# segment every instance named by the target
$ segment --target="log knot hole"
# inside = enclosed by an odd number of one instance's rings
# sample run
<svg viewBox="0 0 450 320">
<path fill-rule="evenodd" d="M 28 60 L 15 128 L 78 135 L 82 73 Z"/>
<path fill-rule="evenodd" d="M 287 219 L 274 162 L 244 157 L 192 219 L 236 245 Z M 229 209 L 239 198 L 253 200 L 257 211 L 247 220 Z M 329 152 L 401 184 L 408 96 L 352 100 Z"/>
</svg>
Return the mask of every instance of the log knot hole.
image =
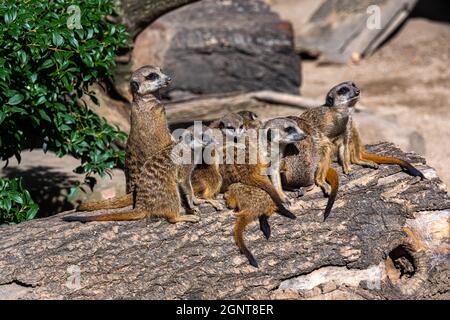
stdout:
<svg viewBox="0 0 450 320">
<path fill-rule="evenodd" d="M 390 279 L 395 281 L 395 280 L 412 278 L 417 271 L 417 267 L 415 259 L 408 249 L 403 245 L 399 245 L 389 252 L 386 264 L 387 265 L 388 273 Z"/>
</svg>

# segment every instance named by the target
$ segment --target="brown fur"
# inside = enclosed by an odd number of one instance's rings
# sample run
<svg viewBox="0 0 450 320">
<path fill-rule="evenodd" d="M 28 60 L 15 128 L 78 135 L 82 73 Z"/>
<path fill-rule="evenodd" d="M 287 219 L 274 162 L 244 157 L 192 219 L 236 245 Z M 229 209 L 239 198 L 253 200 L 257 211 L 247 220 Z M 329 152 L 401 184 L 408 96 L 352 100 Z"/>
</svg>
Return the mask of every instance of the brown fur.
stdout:
<svg viewBox="0 0 450 320">
<path fill-rule="evenodd" d="M 261 189 L 239 183 L 231 185 L 225 195 L 226 202 L 228 207 L 234 209 L 238 209 L 234 230 L 234 237 L 236 245 L 240 248 L 241 253 L 245 254 L 251 265 L 258 267 L 258 263 L 246 245 L 244 239 L 244 235 L 243 235 L 247 225 L 259 218 L 268 219 L 277 209 L 277 207 L 268 194 Z M 265 231 L 266 238 L 270 235 L 270 229 Z"/>
<path fill-rule="evenodd" d="M 127 194 L 126 196 L 89 203 L 82 204 L 76 209 L 79 211 L 89 211 L 124 207 L 133 204 L 132 192 L 134 192 L 136 184 L 139 178 L 141 169 L 146 161 L 154 154 L 171 144 L 172 140 L 168 127 L 164 107 L 158 99 L 159 93 L 159 89 L 167 85 L 170 80 L 158 67 L 149 66 L 145 66 L 136 70 L 133 74 L 130 81 L 130 85 L 133 92 L 133 100 L 131 110 L 131 128 L 127 143 L 125 162 L 126 190 Z M 151 73 L 156 73 L 160 76 L 158 80 L 151 81 L 145 78 Z"/>
<path fill-rule="evenodd" d="M 280 214 L 295 220 L 295 215 L 285 207 L 286 200 L 273 184 L 269 176 L 266 174 L 269 164 L 262 161 L 262 157 L 258 148 L 247 139 L 245 141 L 245 163 L 241 164 L 237 163 L 238 155 L 238 149 L 233 146 L 225 146 L 223 150 L 223 161 L 219 167 L 222 178 L 222 183 L 221 192 L 225 192 L 228 190 L 229 186 L 235 183 L 240 183 L 259 188 L 267 192 L 277 206 Z M 234 163 L 230 164 L 226 162 L 226 157 L 228 151 L 234 158 Z M 256 164 L 250 164 L 250 153 L 256 152 Z"/>
<path fill-rule="evenodd" d="M 137 220 L 152 216 L 165 217 L 170 223 L 183 222 L 197 222 L 199 217 L 192 215 L 181 215 L 182 208 L 181 205 L 182 200 L 181 196 L 184 196 L 190 209 L 195 210 L 192 202 L 194 197 L 190 182 L 190 174 L 194 165 L 188 165 L 178 164 L 172 160 L 175 143 L 171 144 L 156 154 L 150 157 L 144 164 L 137 182 L 135 185 L 135 208 L 129 211 L 93 216 L 71 216 L 63 218 L 66 221 L 80 221 L 82 222 L 97 221 Z"/>
<path fill-rule="evenodd" d="M 329 199 L 324 214 L 325 219 L 329 216 L 338 191 L 339 179 L 335 170 L 330 167 L 328 162 L 325 166 L 320 166 L 320 158 L 331 159 L 328 153 L 334 149 L 333 144 L 318 130 L 307 121 L 299 117 L 291 116 L 290 119 L 294 120 L 297 124 L 306 134 L 306 138 L 289 146 L 286 151 L 286 154 L 282 161 L 281 170 L 281 179 L 284 188 L 294 190 L 303 188 L 310 189 L 314 186 L 316 177 L 319 174 L 324 175 L 324 181 L 330 186 Z M 323 172 L 324 168 L 328 171 Z"/>
<path fill-rule="evenodd" d="M 332 192 L 331 187 L 326 181 L 326 177 L 332 161 L 337 149 L 334 145 L 338 141 L 342 141 L 344 145 L 344 157 L 349 158 L 349 150 L 348 146 L 349 140 L 349 136 L 348 131 L 351 126 L 351 115 L 353 111 L 353 107 L 359 99 L 359 89 L 351 82 L 344 82 L 332 88 L 328 93 L 326 99 L 326 103 L 322 106 L 310 109 L 299 116 L 320 133 L 319 153 L 320 159 L 315 180 L 316 184 L 322 188 L 325 194 L 329 195 Z M 345 89 L 345 93 L 340 92 Z"/>
</svg>

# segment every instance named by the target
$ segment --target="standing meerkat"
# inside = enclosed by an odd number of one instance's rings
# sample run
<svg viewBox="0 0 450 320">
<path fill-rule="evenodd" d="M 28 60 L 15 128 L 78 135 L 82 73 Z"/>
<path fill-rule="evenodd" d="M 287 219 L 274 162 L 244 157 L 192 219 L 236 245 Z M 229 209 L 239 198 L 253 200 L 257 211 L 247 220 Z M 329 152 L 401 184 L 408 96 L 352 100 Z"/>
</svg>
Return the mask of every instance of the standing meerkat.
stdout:
<svg viewBox="0 0 450 320">
<path fill-rule="evenodd" d="M 252 266 L 258 268 L 258 264 L 252 253 L 247 247 L 244 240 L 244 231 L 249 224 L 259 218 L 260 220 L 260 228 L 267 239 L 270 237 L 270 228 L 266 220 L 277 210 L 277 206 L 266 192 L 259 188 L 239 183 L 235 183 L 230 186 L 224 196 L 228 207 L 232 209 L 237 209 L 238 211 L 234 228 L 234 240 L 241 253 L 245 255 Z M 264 217 L 265 223 L 261 223 L 261 217 Z"/>
<path fill-rule="evenodd" d="M 358 130 L 352 118 L 354 107 L 359 100 L 360 96 L 360 89 L 352 82 L 343 82 L 330 90 L 326 97 L 326 102 L 324 106 L 312 109 L 305 112 L 300 117 L 316 127 L 333 143 L 334 147 L 325 152 L 321 160 L 318 177 L 319 185 L 325 180 L 326 173 L 331 163 L 331 158 L 337 153 L 345 174 L 351 172 L 351 163 L 369 167 L 376 169 L 379 164 L 394 164 L 398 165 L 405 171 L 414 176 L 418 176 L 424 179 L 423 174 L 408 162 L 404 160 L 396 158 L 377 155 L 365 152 Z"/>
<path fill-rule="evenodd" d="M 326 178 L 331 165 L 332 159 L 336 152 L 336 148 L 335 144 L 339 139 L 348 143 L 349 139 L 348 131 L 351 126 L 351 114 L 355 105 L 359 99 L 360 94 L 360 90 L 355 86 L 353 82 L 344 82 L 332 88 L 327 94 L 325 104 L 322 106 L 310 109 L 298 116 L 305 121 L 320 133 L 319 154 L 320 158 L 315 180 L 316 184 L 321 187 L 326 195 L 330 195 L 332 191 L 330 184 L 326 182 Z M 349 151 L 347 147 L 344 156 L 349 158 Z"/>
<path fill-rule="evenodd" d="M 70 216 L 62 218 L 66 221 L 78 221 L 82 222 L 99 221 L 107 221 L 140 220 L 150 216 L 165 217 L 170 223 L 185 222 L 199 222 L 199 217 L 195 215 L 181 215 L 182 207 L 181 202 L 185 200 L 190 212 L 197 212 L 194 203 L 196 199 L 193 193 L 190 179 L 192 171 L 195 165 L 192 160 L 190 152 L 187 159 L 183 157 L 184 152 L 213 143 L 214 139 L 204 138 L 199 141 L 193 134 L 191 137 L 186 143 L 184 135 L 179 143 L 174 142 L 149 158 L 144 164 L 139 177 L 135 185 L 135 207 L 129 211 L 112 213 L 93 216 Z"/>
<path fill-rule="evenodd" d="M 133 204 L 133 198 L 132 194 L 139 177 L 141 169 L 146 161 L 153 155 L 172 143 L 172 138 L 168 128 L 165 110 L 159 99 L 159 91 L 170 83 L 171 79 L 162 72 L 160 68 L 146 65 L 133 72 L 130 81 L 130 88 L 133 95 L 133 101 L 131 107 L 131 128 L 127 143 L 125 159 L 126 195 L 100 201 L 88 203 L 83 203 L 77 207 L 77 211 L 90 211 L 102 209 L 108 209 L 124 207 Z"/>
</svg>

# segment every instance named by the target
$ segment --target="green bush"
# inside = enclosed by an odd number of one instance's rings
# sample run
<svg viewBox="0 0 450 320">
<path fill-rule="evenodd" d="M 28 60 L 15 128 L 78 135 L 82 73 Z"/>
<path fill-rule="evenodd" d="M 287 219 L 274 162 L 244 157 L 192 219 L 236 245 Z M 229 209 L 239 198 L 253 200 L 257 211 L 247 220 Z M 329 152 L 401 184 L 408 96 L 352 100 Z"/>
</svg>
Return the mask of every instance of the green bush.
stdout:
<svg viewBox="0 0 450 320">
<path fill-rule="evenodd" d="M 3 222 L 16 223 L 33 219 L 38 211 L 38 206 L 31 198 L 30 194 L 24 187 L 20 178 L 15 178 L 9 181 L 0 179 L 0 207 L 2 211 L 0 215 L 0 224 L 5 223 Z"/>
<path fill-rule="evenodd" d="M 103 176 L 114 166 L 124 166 L 124 151 L 111 148 L 111 143 L 118 139 L 124 141 L 127 136 L 117 128 L 113 127 L 90 110 L 79 98 L 89 96 L 96 103 L 96 97 L 87 87 L 95 82 L 111 76 L 118 50 L 127 46 L 127 34 L 124 26 L 112 24 L 104 18 L 112 14 L 113 0 L 89 0 L 85 1 L 65 0 L 50 1 L 32 0 L 7 0 L 0 3 L 0 160 L 7 160 L 14 155 L 20 163 L 21 150 L 42 147 L 43 151 L 52 150 L 60 157 L 70 154 L 80 160 L 80 166 L 76 167 L 74 172 L 90 175 L 97 173 Z M 0 220 L 9 221 L 11 208 L 0 201 Z M 81 14 L 80 24 L 81 28 L 73 28 L 67 21 L 72 21 L 78 7 Z M 78 190 L 76 185 L 72 190 L 71 196 Z M 75 9 L 68 9 L 72 5 L 76 5 Z M 7 185 L 13 182 L 1 181 Z"/>
</svg>

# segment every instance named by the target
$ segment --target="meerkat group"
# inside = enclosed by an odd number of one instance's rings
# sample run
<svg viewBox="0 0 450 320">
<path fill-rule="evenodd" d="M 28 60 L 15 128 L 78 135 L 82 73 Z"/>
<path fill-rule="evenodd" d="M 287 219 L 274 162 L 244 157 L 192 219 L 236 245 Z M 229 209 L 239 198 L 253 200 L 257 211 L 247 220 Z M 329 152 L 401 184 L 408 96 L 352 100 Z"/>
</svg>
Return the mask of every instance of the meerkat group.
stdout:
<svg viewBox="0 0 450 320">
<path fill-rule="evenodd" d="M 258 219 L 262 234 L 269 240 L 271 231 L 268 219 L 274 212 L 294 220 L 295 215 L 289 208 L 292 199 L 284 191 L 291 191 L 296 196 L 301 196 L 318 185 L 329 199 L 324 212 L 324 221 L 330 214 L 339 189 L 339 176 L 331 163 L 337 158 L 344 174 L 350 173 L 352 164 L 364 166 L 376 169 L 379 164 L 396 164 L 410 174 L 424 179 L 424 175 L 407 161 L 396 158 L 366 153 L 353 117 L 354 108 L 360 97 L 360 89 L 352 82 L 344 82 L 332 88 L 328 93 L 322 106 L 312 108 L 299 115 L 272 119 L 262 122 L 254 112 L 245 110 L 234 113 L 229 113 L 201 128 L 201 138 L 195 135 L 195 126 L 188 128 L 180 139 L 175 139 L 169 131 L 164 106 L 159 99 L 159 91 L 168 85 L 171 79 L 157 67 L 144 66 L 134 72 L 130 81 L 130 87 L 133 97 L 131 112 L 131 130 L 127 144 L 125 165 L 126 183 L 126 195 L 114 198 L 80 205 L 77 211 L 92 211 L 102 209 L 116 209 L 132 205 L 133 209 L 106 214 L 85 216 L 66 216 L 63 220 L 85 222 L 96 221 L 137 220 L 152 216 L 165 217 L 170 223 L 185 222 L 199 222 L 198 205 L 205 202 L 209 203 L 218 210 L 223 210 L 222 204 L 215 198 L 223 192 L 227 207 L 237 211 L 233 240 L 252 266 L 258 267 L 257 261 L 244 242 L 244 231 L 249 224 Z M 194 151 L 200 147 L 201 151 L 213 145 L 209 163 L 197 162 L 180 163 L 174 160 L 180 150 Z M 270 142 L 263 147 L 254 145 L 261 137 Z M 272 148 L 273 143 L 279 148 L 273 157 Z M 256 141 L 246 134 L 254 130 Z M 238 162 L 238 154 L 243 154 L 243 162 Z"/>
</svg>

